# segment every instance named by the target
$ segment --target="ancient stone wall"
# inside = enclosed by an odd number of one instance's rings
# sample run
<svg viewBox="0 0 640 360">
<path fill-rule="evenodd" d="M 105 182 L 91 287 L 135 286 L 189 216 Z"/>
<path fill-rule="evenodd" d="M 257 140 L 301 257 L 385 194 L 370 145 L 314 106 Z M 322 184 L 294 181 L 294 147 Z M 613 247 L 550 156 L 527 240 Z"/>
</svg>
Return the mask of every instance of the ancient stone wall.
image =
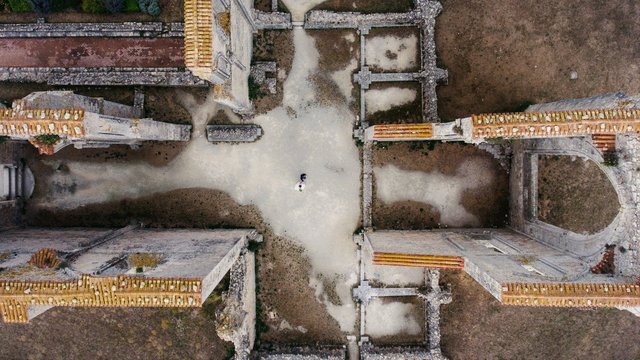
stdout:
<svg viewBox="0 0 640 360">
<path fill-rule="evenodd" d="M 140 22 L 102 23 L 48 23 L 38 22 L 36 23 L 0 24 L 0 38 L 35 38 L 58 37 L 182 37 L 184 34 L 184 23 Z"/>
<path fill-rule="evenodd" d="M 194 76 L 190 71 L 177 68 L 0 68 L 0 81 L 13 82 L 21 82 L 44 83 L 52 85 L 97 86 L 132 86 L 136 85 L 151 86 L 168 86 L 172 87 L 183 86 L 192 86 L 203 87 L 210 86 L 210 83 Z"/>
</svg>

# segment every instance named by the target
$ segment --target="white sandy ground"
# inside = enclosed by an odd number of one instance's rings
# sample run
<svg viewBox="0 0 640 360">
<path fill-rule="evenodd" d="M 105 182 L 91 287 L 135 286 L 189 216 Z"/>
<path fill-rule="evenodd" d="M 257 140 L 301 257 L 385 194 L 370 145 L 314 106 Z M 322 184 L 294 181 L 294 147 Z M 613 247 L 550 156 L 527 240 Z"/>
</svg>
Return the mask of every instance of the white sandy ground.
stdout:
<svg viewBox="0 0 640 360">
<path fill-rule="evenodd" d="M 383 304 L 382 300 L 375 298 L 367 305 L 366 312 L 366 333 L 374 338 L 383 336 L 403 334 L 416 335 L 420 333 L 422 327 L 411 313 L 415 310 L 415 305 L 411 304 L 396 302 Z"/>
<path fill-rule="evenodd" d="M 352 59 L 350 63 L 343 70 L 337 71 L 331 74 L 331 78 L 337 85 L 343 95 L 349 103 L 355 100 L 352 93 L 354 86 L 352 80 L 352 74 L 358 67 L 358 63 L 357 59 Z"/>
<path fill-rule="evenodd" d="M 452 227 L 479 226 L 477 218 L 468 212 L 461 204 L 462 196 L 465 190 L 483 186 L 493 181 L 493 175 L 485 164 L 477 159 L 469 159 L 460 165 L 454 176 L 448 176 L 436 171 L 427 173 L 423 172 L 402 170 L 392 165 L 374 168 L 376 183 L 377 197 L 385 203 L 411 200 L 429 204 L 434 207 L 440 212 L 442 225 Z"/>
<path fill-rule="evenodd" d="M 365 93 L 366 113 L 371 114 L 381 111 L 386 111 L 391 109 L 394 107 L 399 106 L 413 102 L 417 97 L 416 90 L 412 89 L 393 87 L 382 89 L 367 90 Z"/>
<path fill-rule="evenodd" d="M 305 13 L 311 9 L 328 0 L 282 0 L 285 5 L 291 14 L 292 17 L 292 21 L 304 21 L 304 17 Z"/>
<path fill-rule="evenodd" d="M 366 63 L 370 66 L 374 65 L 384 70 L 397 71 L 404 71 L 416 66 L 416 59 L 418 48 L 418 38 L 414 34 L 403 38 L 391 35 L 386 36 L 366 37 Z M 387 51 L 398 56 L 394 60 L 387 56 Z"/>
<path fill-rule="evenodd" d="M 180 155 L 165 168 L 133 163 L 103 165 L 77 162 L 68 163 L 69 173 L 59 173 L 52 177 L 52 183 L 76 185 L 75 193 L 53 194 L 42 203 L 61 208 L 73 208 L 87 204 L 126 198 L 133 198 L 174 189 L 200 187 L 224 190 L 240 204 L 255 204 L 276 234 L 295 239 L 305 247 L 310 258 L 314 272 L 310 281 L 331 315 L 337 319 L 344 331 L 352 331 L 355 321 L 355 309 L 349 289 L 357 282 L 355 246 L 352 240 L 353 231 L 358 225 L 359 212 L 360 166 L 358 151 L 351 136 L 354 116 L 344 105 L 322 107 L 317 104 L 313 84 L 307 78 L 317 68 L 318 54 L 313 41 L 302 29 L 294 29 L 295 54 L 292 69 L 284 85 L 284 105 L 254 119 L 264 130 L 264 136 L 256 143 L 236 145 L 208 143 L 204 135 L 204 125 L 217 112 L 217 107 L 210 99 L 203 104 L 188 96 L 183 96 L 183 102 L 192 112 L 194 123 L 194 138 Z M 336 290 L 344 305 L 336 306 L 324 300 L 323 290 L 317 278 L 319 273 L 330 279 L 336 279 Z M 303 171 L 309 175 L 304 193 L 294 191 L 294 185 Z"/>
</svg>

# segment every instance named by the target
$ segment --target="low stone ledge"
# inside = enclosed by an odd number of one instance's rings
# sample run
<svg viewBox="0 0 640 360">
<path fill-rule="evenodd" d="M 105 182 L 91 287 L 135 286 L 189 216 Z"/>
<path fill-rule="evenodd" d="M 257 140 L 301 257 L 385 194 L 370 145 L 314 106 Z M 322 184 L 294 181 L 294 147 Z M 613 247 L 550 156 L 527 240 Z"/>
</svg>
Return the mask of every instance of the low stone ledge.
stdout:
<svg viewBox="0 0 640 360">
<path fill-rule="evenodd" d="M 211 142 L 253 142 L 259 139 L 262 134 L 262 129 L 259 125 L 251 124 L 235 124 L 231 125 L 207 125 L 207 139 Z"/>
<path fill-rule="evenodd" d="M 254 18 L 256 25 L 257 29 L 278 30 L 284 30 L 292 28 L 291 16 L 289 13 L 279 12 L 265 12 L 257 10 L 254 10 Z"/>
<path fill-rule="evenodd" d="M 122 23 L 30 23 L 8 24 L 0 24 L 0 38 L 35 38 L 58 37 L 180 37 L 184 36 L 184 23 L 142 22 L 124 22 Z"/>
<path fill-rule="evenodd" d="M 13 82 L 24 82 L 45 83 L 49 85 L 103 86 L 131 86 L 135 85 L 150 86 L 190 86 L 205 87 L 211 84 L 195 76 L 188 70 L 177 68 L 115 68 L 111 67 L 97 68 L 57 68 L 0 68 L 0 81 Z"/>
</svg>

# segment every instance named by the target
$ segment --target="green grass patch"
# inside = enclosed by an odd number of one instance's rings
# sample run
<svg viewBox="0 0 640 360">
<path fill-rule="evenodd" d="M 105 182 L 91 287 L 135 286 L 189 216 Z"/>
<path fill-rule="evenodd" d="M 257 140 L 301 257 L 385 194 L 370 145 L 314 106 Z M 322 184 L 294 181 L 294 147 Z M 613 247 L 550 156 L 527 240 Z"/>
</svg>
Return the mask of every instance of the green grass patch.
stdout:
<svg viewBox="0 0 640 360">
<path fill-rule="evenodd" d="M 9 4 L 9 6 L 12 12 L 32 12 L 32 9 L 27 0 L 8 0 Z"/>
<path fill-rule="evenodd" d="M 35 136 L 36 141 L 40 144 L 48 145 L 52 145 L 58 143 L 56 142 L 60 141 L 60 137 L 58 135 L 46 134 L 45 135 L 41 135 Z"/>
<path fill-rule="evenodd" d="M 132 13 L 133 12 L 140 12 L 140 9 L 137 0 L 125 0 L 124 12 Z"/>
<path fill-rule="evenodd" d="M 258 84 L 252 76 L 249 76 L 248 81 L 249 95 L 249 99 L 251 100 L 255 100 L 262 97 L 266 95 L 266 94 L 262 89 L 260 84 Z"/>
</svg>

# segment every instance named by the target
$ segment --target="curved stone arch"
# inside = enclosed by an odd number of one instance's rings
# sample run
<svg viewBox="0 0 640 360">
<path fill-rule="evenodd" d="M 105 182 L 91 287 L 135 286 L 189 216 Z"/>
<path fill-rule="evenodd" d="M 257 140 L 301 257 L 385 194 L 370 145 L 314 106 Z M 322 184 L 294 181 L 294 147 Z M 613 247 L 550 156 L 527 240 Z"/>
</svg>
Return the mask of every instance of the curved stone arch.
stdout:
<svg viewBox="0 0 640 360">
<path fill-rule="evenodd" d="M 590 139 L 582 138 L 544 139 L 525 142 L 524 154 L 579 156 L 593 161 L 608 178 L 617 194 L 621 207 L 617 215 L 607 227 L 594 234 L 581 234 L 537 220 L 530 221 L 525 219 L 524 232 L 537 240 L 589 262 L 596 260 L 604 249 L 604 244 L 619 244 L 628 232 L 630 223 L 634 215 L 635 209 L 632 190 L 625 178 L 620 166 L 614 168 L 602 164 L 604 160 L 599 150 L 595 148 Z"/>
</svg>

